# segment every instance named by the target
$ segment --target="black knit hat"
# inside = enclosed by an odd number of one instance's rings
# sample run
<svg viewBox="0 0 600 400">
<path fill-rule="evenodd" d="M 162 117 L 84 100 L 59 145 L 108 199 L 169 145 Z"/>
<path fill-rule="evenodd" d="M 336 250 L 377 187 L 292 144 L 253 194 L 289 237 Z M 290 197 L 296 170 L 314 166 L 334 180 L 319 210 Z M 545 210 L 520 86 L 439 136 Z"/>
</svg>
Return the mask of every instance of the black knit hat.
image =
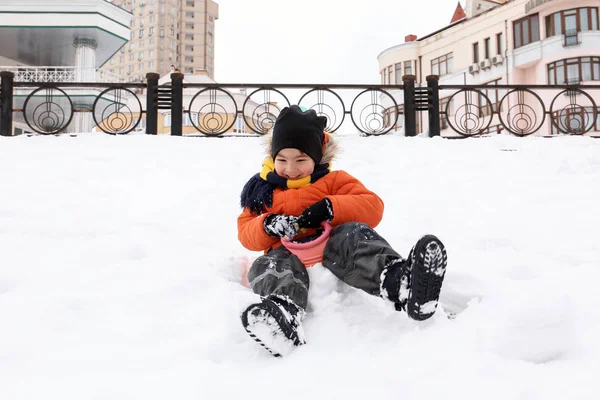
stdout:
<svg viewBox="0 0 600 400">
<path fill-rule="evenodd" d="M 316 112 L 311 109 L 304 112 L 296 104 L 282 109 L 275 123 L 273 131 L 272 148 L 272 156 L 274 159 L 280 150 L 287 148 L 293 148 L 297 149 L 311 157 L 317 165 L 320 163 L 323 153 L 322 147 L 327 120 L 326 116 L 318 116 Z"/>
</svg>

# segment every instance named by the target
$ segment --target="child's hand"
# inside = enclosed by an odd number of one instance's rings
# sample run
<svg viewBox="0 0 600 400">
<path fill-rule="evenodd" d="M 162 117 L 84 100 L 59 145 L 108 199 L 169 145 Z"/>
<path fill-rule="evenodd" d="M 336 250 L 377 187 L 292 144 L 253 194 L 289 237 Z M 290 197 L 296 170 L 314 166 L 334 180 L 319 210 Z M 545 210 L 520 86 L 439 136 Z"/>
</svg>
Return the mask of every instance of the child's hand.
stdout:
<svg viewBox="0 0 600 400">
<path fill-rule="evenodd" d="M 277 237 L 286 238 L 290 240 L 299 234 L 300 230 L 297 221 L 299 217 L 284 215 L 276 214 L 272 214 L 265 218 L 264 225 L 264 229 L 267 234 Z"/>
<path fill-rule="evenodd" d="M 304 210 L 302 214 L 298 218 L 297 223 L 300 228 L 319 228 L 322 221 L 326 221 L 330 222 L 333 218 L 333 210 L 331 202 L 328 198 L 323 198 L 323 199 L 315 203 Z"/>
</svg>

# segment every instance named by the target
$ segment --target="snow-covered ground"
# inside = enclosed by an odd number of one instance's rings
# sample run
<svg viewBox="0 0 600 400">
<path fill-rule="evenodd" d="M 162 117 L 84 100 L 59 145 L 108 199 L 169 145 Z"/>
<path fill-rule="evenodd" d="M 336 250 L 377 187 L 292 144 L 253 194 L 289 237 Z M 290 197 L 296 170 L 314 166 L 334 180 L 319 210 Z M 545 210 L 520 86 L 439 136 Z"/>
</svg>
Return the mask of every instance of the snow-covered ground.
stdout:
<svg viewBox="0 0 600 400">
<path fill-rule="evenodd" d="M 342 285 L 318 265 L 311 270 L 310 314 L 305 323 L 308 344 L 284 359 L 274 359 L 247 336 L 239 321 L 239 312 L 257 297 L 235 281 L 235 260 L 243 256 L 258 256 L 239 245 L 236 228 L 240 190 L 247 179 L 260 168 L 262 147 L 260 138 L 214 139 L 134 136 L 118 137 L 98 134 L 75 137 L 21 137 L 0 139 L 0 398 L 4 400 L 293 399 L 589 399 L 600 399 L 600 289 L 600 141 L 584 137 L 542 138 L 499 137 L 458 141 L 390 136 L 367 138 L 353 136 L 339 137 L 345 150 L 335 167 L 349 170 L 383 198 L 387 209 L 378 230 L 403 255 L 423 233 L 436 233 L 447 245 L 449 264 L 442 295 L 442 307 L 459 315 L 450 320 L 442 310 L 424 324 L 412 321 L 383 301 Z"/>
</svg>

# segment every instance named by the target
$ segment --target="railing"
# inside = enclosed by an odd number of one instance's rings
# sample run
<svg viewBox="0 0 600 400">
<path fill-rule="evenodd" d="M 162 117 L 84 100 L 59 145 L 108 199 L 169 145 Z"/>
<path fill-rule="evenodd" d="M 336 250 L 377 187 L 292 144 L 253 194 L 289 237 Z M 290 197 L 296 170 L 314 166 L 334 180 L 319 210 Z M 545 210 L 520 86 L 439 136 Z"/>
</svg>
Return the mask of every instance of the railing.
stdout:
<svg viewBox="0 0 600 400">
<path fill-rule="evenodd" d="M 0 66 L 0 70 L 14 72 L 14 82 L 50 82 L 54 83 L 77 82 L 78 74 L 86 76 L 94 76 L 96 82 L 111 83 L 125 82 L 125 80 L 119 76 L 110 72 L 95 68 L 84 68 L 64 66 Z"/>
<path fill-rule="evenodd" d="M 527 136 L 542 130 L 546 122 L 550 120 L 547 135 L 553 130 L 564 134 L 579 135 L 592 131 L 600 131 L 598 119 L 598 107 L 595 101 L 600 93 L 600 85 L 443 85 L 439 87 L 440 93 L 452 92 L 451 96 L 444 98 L 446 106 L 440 112 L 440 118 L 446 119 L 451 130 L 463 137 L 472 137 L 489 133 L 493 129 L 510 133 L 517 136 Z"/>
<path fill-rule="evenodd" d="M 415 75 L 403 76 L 403 85 L 241 84 L 198 84 L 184 82 L 182 73 L 172 73 L 170 84 L 158 86 L 159 74 L 148 73 L 144 83 L 15 82 L 13 72 L 3 70 L 0 97 L 0 135 L 11 135 L 13 114 L 21 116 L 32 130 L 41 134 L 57 134 L 65 131 L 77 113 L 91 113 L 95 125 L 104 132 L 112 134 L 126 134 L 136 129 L 144 118 L 146 134 L 158 134 L 158 113 L 168 113 L 170 117 L 171 135 L 179 136 L 192 133 L 183 129 L 183 117 L 193 125 L 193 133 L 211 136 L 219 136 L 239 130 L 241 120 L 255 134 L 263 135 L 271 131 L 279 111 L 285 106 L 298 104 L 328 118 L 327 132 L 345 130 L 341 125 L 353 127 L 359 133 L 369 136 L 384 135 L 396 129 L 401 123 L 404 136 L 414 136 L 425 131 L 430 136 L 438 136 L 443 132 L 445 137 L 471 137 L 493 132 L 504 132 L 519 136 L 526 136 L 537 132 L 543 135 L 551 135 L 552 131 L 576 135 L 592 131 L 600 131 L 597 105 L 594 99 L 600 98 L 600 85 L 582 85 L 578 82 L 565 85 L 439 85 L 439 76 L 428 76 L 426 85 L 417 85 Z M 74 95 L 91 88 L 98 90 L 92 106 L 87 109 L 73 105 Z M 15 89 L 28 94 L 21 108 L 14 108 L 13 93 Z M 145 110 L 139 92 L 143 89 L 145 93 Z"/>
<path fill-rule="evenodd" d="M 580 44 L 579 40 L 578 39 L 578 30 L 576 29 L 569 29 L 571 30 L 566 30 L 563 35 L 563 47 L 567 47 L 576 46 Z"/>
</svg>

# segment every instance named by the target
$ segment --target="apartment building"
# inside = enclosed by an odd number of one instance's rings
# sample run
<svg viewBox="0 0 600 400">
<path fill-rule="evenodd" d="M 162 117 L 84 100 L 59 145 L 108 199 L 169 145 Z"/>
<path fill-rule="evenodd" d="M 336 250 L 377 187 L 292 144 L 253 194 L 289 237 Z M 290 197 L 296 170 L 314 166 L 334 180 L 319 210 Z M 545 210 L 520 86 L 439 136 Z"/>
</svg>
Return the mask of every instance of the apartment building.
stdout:
<svg viewBox="0 0 600 400">
<path fill-rule="evenodd" d="M 130 41 L 112 56 L 103 68 L 130 81 L 143 81 L 147 72 L 157 72 L 162 76 L 170 71 L 172 65 L 184 74 L 205 74 L 214 79 L 215 35 L 215 21 L 218 17 L 218 4 L 211 0 L 114 0 L 113 3 L 132 12 Z"/>
<path fill-rule="evenodd" d="M 459 4 L 453 16 L 448 16 L 450 24 L 420 38 L 412 35 L 405 36 L 405 42 L 384 50 L 378 56 L 382 84 L 402 85 L 402 75 L 415 75 L 418 83 L 423 84 L 427 75 L 439 75 L 441 85 L 485 85 L 491 87 L 482 92 L 488 97 L 476 99 L 475 104 L 480 109 L 477 115 L 460 116 L 466 121 L 480 120 L 489 127 L 485 133 L 504 133 L 498 118 L 503 117 L 505 122 L 514 116 L 515 111 L 510 109 L 511 98 L 503 105 L 504 109 L 500 111 L 500 103 L 506 91 L 493 88 L 498 84 L 531 85 L 600 84 L 600 41 L 599 0 L 466 0 L 464 8 Z M 539 99 L 529 95 L 524 104 L 530 108 L 529 112 L 517 115 L 520 123 L 526 124 L 525 118 L 543 120 L 545 112 L 540 103 L 553 104 L 552 121 L 547 117 L 535 131 L 536 135 L 559 135 L 558 125 L 567 124 L 570 131 L 584 131 L 596 137 L 600 131 L 600 113 L 590 98 L 574 92 L 581 107 L 569 105 L 569 96 L 556 96 L 558 91 L 538 91 Z M 394 129 L 402 131 L 402 115 L 396 119 L 397 115 L 403 113 L 403 99 L 399 90 L 394 96 L 399 109 L 386 108 L 387 127 L 391 121 L 396 121 Z M 440 107 L 453 115 L 461 109 L 458 98 L 451 99 L 452 91 L 442 91 L 440 95 Z M 427 132 L 427 120 L 421 116 L 418 121 L 417 132 Z M 442 135 L 456 135 L 448 128 L 448 121 L 444 119 L 441 123 Z M 600 93 L 593 91 L 590 96 L 598 106 Z M 538 123 L 531 122 L 536 129 Z"/>
</svg>

